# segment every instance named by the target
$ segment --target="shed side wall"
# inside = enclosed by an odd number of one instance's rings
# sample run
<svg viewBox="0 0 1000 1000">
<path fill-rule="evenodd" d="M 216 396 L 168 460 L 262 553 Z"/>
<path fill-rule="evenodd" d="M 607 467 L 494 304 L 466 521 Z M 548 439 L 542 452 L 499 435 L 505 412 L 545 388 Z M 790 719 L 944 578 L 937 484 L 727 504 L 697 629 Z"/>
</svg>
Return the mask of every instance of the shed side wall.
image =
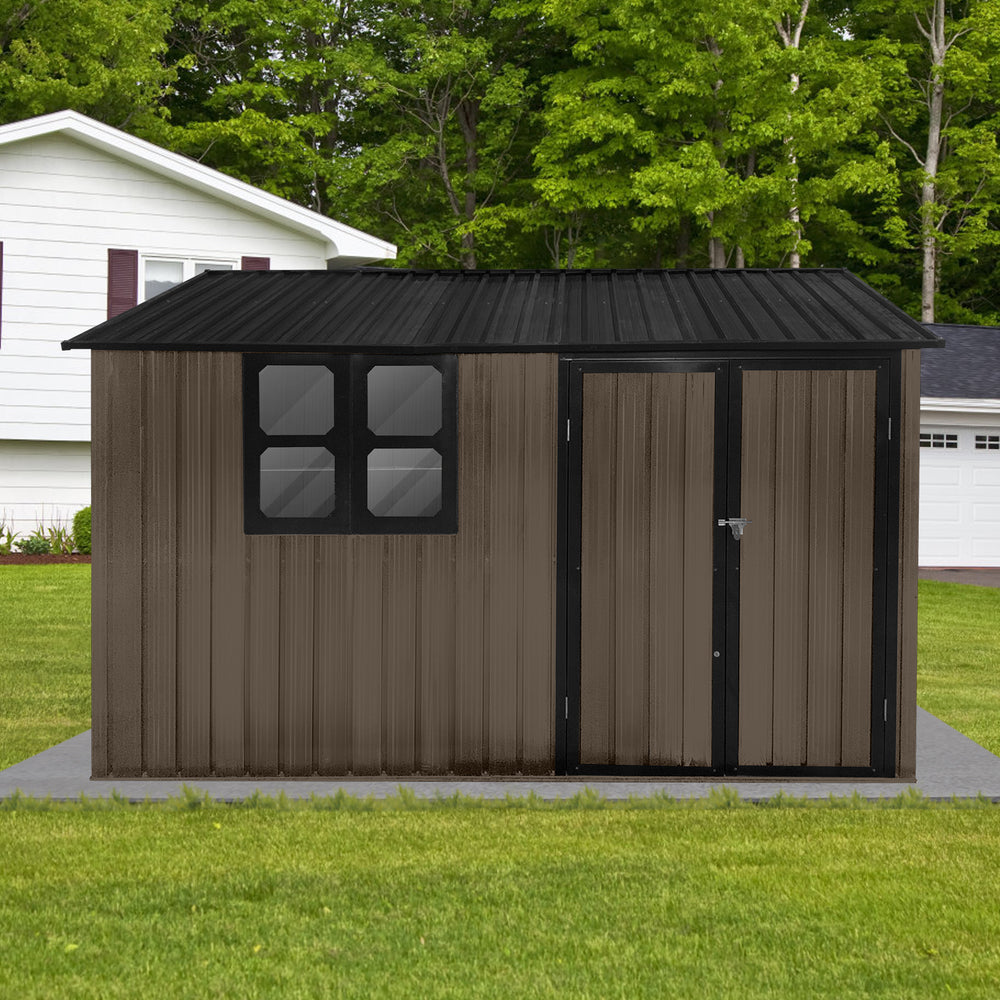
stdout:
<svg viewBox="0 0 1000 1000">
<path fill-rule="evenodd" d="M 445 536 L 243 536 L 240 357 L 232 353 L 94 352 L 94 467 L 94 776 L 152 774 L 276 774 L 549 772 L 554 766 L 554 724 L 557 358 L 553 355 L 463 355 L 459 362 L 459 533 Z"/>
</svg>

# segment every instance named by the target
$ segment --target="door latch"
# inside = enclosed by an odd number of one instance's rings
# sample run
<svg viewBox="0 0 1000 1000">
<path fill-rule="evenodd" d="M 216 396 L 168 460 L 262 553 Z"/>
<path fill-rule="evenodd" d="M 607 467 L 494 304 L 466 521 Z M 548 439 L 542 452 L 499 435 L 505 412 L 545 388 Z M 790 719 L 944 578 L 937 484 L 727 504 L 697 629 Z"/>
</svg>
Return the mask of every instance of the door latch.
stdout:
<svg viewBox="0 0 1000 1000">
<path fill-rule="evenodd" d="M 720 519 L 717 521 L 718 526 L 727 526 L 731 529 L 733 536 L 736 541 L 740 541 L 744 530 L 747 525 L 753 522 L 750 519 L 739 517 L 738 518 Z"/>
</svg>

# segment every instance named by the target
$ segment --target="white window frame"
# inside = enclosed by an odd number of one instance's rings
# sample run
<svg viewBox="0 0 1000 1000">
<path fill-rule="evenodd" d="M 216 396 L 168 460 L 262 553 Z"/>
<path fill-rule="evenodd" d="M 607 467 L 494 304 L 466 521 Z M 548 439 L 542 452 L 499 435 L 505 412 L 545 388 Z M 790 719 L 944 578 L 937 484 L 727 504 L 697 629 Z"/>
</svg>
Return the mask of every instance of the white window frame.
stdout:
<svg viewBox="0 0 1000 1000">
<path fill-rule="evenodd" d="M 240 258 L 210 257 L 184 257 L 173 254 L 140 254 L 140 261 L 137 294 L 137 304 L 146 301 L 146 266 L 149 261 L 178 263 L 182 264 L 182 282 L 194 277 L 196 267 L 202 265 L 217 266 L 222 269 L 240 270 Z"/>
</svg>

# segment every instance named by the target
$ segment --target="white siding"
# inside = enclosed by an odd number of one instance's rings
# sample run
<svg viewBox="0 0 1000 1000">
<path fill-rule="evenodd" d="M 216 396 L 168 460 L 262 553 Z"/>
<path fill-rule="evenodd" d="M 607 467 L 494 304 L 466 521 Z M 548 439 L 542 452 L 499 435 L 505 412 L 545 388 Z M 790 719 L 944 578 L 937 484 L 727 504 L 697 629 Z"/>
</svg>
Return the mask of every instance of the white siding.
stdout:
<svg viewBox="0 0 1000 1000">
<path fill-rule="evenodd" d="M 242 256 L 269 257 L 273 269 L 325 269 L 325 240 L 314 239 L 129 162 L 102 153 L 65 136 L 51 134 L 0 147 L 0 241 L 4 243 L 2 317 L 0 321 L 0 439 L 89 442 L 89 353 L 62 351 L 59 343 L 107 319 L 107 249 L 133 249 L 146 254 L 239 261 Z M 7 452 L 0 453 L 0 483 L 7 481 Z"/>
<path fill-rule="evenodd" d="M 41 524 L 45 527 L 60 526 L 71 529 L 73 514 L 90 503 L 90 443 L 54 441 L 0 441 L 0 523 L 5 531 L 9 527 L 19 536 L 25 537 Z"/>
</svg>

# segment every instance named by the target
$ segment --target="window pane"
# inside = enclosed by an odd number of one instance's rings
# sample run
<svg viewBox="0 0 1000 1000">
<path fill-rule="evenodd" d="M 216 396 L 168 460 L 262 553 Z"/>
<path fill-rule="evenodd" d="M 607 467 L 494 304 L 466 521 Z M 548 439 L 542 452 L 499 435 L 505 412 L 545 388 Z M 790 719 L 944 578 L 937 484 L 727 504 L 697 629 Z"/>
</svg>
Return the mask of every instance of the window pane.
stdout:
<svg viewBox="0 0 1000 1000">
<path fill-rule="evenodd" d="M 210 262 L 195 262 L 194 267 L 194 274 L 197 275 L 209 271 L 230 271 L 234 269 L 232 263 Z"/>
<path fill-rule="evenodd" d="M 380 435 L 428 435 L 436 433 L 440 429 L 442 421 L 442 376 L 435 367 L 423 365 L 404 365 L 400 366 L 376 366 L 370 372 L 368 378 L 368 425 L 373 432 Z"/>
<path fill-rule="evenodd" d="M 267 434 L 325 434 L 334 426 L 334 374 L 327 367 L 316 365 L 271 365 L 262 369 L 259 375 L 260 427 Z"/>
<path fill-rule="evenodd" d="M 260 510 L 267 517 L 320 517 L 329 515 L 335 507 L 335 458 L 327 449 L 319 447 L 266 448 L 260 459 Z"/>
<path fill-rule="evenodd" d="M 183 281 L 183 265 L 182 261 L 166 260 L 146 260 L 144 274 L 144 299 L 148 300 Z"/>
<path fill-rule="evenodd" d="M 413 448 L 373 449 L 368 455 L 368 509 L 377 516 L 392 517 L 427 517 L 435 515 L 441 510 L 442 492 L 441 455 L 434 449 Z"/>
</svg>

